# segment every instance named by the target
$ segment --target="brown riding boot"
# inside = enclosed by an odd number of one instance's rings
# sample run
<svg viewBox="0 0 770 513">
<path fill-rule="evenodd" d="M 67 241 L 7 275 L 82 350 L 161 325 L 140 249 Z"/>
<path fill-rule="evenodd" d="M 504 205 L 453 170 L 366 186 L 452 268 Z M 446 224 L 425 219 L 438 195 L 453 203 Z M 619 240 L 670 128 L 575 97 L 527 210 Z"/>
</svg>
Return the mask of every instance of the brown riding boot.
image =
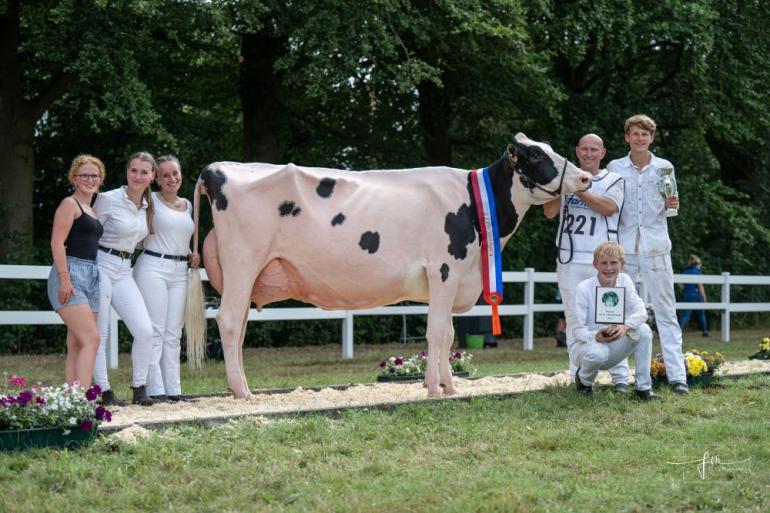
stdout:
<svg viewBox="0 0 770 513">
<path fill-rule="evenodd" d="M 138 387 L 132 387 L 133 395 L 132 404 L 138 404 L 142 406 L 151 406 L 157 403 L 146 395 L 146 387 L 147 386 L 143 385 Z"/>
</svg>

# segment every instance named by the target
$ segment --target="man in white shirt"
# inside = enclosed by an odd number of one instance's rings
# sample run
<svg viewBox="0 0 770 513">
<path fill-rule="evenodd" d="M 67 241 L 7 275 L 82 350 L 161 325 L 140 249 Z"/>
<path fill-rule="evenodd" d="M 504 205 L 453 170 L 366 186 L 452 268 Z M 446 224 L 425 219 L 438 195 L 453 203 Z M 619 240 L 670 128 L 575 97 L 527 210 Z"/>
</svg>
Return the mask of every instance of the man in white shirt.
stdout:
<svg viewBox="0 0 770 513">
<path fill-rule="evenodd" d="M 624 189 L 622 176 L 600 168 L 606 152 L 602 139 L 597 134 L 585 134 L 579 141 L 575 150 L 581 169 L 593 175 L 591 188 L 587 191 L 553 199 L 544 205 L 544 215 L 550 219 L 560 214 L 559 227 L 555 242 L 559 252 L 557 259 L 557 271 L 559 291 L 564 305 L 566 324 L 566 340 L 568 349 L 574 342 L 573 330 L 574 322 L 574 293 L 578 284 L 597 273 L 592 263 L 594 250 L 599 243 L 607 240 L 617 241 L 620 212 L 624 202 Z M 611 372 L 614 391 L 626 394 L 628 386 L 628 362 L 624 358 Z M 570 370 L 573 375 L 577 367 L 574 361 L 570 361 Z"/>
<path fill-rule="evenodd" d="M 599 371 L 613 367 L 633 353 L 635 360 L 635 372 L 636 394 L 643 400 L 659 399 L 651 390 L 650 366 L 652 346 L 652 332 L 646 323 L 647 315 L 645 306 L 637 293 L 633 282 L 628 275 L 620 272 L 625 262 L 623 247 L 616 242 L 606 241 L 599 244 L 594 251 L 593 266 L 597 272 L 594 276 L 581 282 L 575 290 L 574 342 L 570 348 L 570 359 L 578 365 L 575 377 L 577 392 L 587 395 L 592 395 L 592 387 Z M 596 310 L 598 287 L 613 287 L 617 290 L 605 292 L 608 298 L 604 303 L 615 307 L 623 297 L 623 322 L 615 324 L 598 324 Z"/>
<path fill-rule="evenodd" d="M 646 115 L 640 114 L 627 119 L 625 123 L 625 139 L 631 149 L 627 156 L 610 162 L 607 169 L 622 176 L 625 182 L 625 204 L 619 227 L 619 241 L 624 247 L 627 259 L 626 270 L 636 280 L 640 274 L 647 287 L 659 334 L 668 380 L 674 393 L 689 394 L 682 351 L 682 337 L 676 314 L 672 264 L 670 255 L 671 243 L 668 235 L 666 209 L 678 209 L 679 201 L 677 195 L 664 199 L 660 191 L 661 177 L 658 170 L 669 168 L 673 178 L 673 165 L 668 161 L 656 156 L 648 150 L 655 137 L 656 123 Z"/>
</svg>

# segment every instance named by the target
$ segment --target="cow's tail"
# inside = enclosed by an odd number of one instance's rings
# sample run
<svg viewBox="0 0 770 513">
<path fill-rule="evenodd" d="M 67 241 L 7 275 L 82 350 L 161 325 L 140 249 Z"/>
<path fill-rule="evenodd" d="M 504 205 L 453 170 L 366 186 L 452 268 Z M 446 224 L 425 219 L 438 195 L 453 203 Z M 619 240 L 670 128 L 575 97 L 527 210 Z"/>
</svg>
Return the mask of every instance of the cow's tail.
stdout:
<svg viewBox="0 0 770 513">
<path fill-rule="evenodd" d="M 194 368 L 201 368 L 205 355 L 206 329 L 207 330 L 203 289 L 200 276 L 200 270 L 196 267 L 190 270 L 188 282 L 184 326 L 186 335 L 188 365 Z M 202 183 L 199 179 L 195 187 L 193 203 L 194 231 L 193 236 L 193 252 L 198 254 L 199 246 L 198 232 L 199 226 L 200 200 Z"/>
</svg>

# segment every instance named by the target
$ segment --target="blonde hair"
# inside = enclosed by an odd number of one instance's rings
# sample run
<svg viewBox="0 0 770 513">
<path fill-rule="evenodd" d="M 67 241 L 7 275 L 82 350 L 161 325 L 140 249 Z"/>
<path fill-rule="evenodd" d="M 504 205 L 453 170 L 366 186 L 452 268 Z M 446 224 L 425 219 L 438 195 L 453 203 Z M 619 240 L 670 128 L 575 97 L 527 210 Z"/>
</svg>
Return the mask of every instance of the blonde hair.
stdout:
<svg viewBox="0 0 770 513">
<path fill-rule="evenodd" d="M 616 242 L 612 241 L 603 241 L 597 245 L 594 251 L 594 261 L 599 261 L 603 258 L 617 259 L 620 263 L 625 263 L 625 254 L 623 246 Z"/>
<path fill-rule="evenodd" d="M 649 132 L 654 136 L 657 126 L 654 120 L 648 116 L 644 114 L 638 114 L 628 118 L 625 122 L 625 133 L 628 133 L 632 126 L 636 126 L 640 128 Z"/>
<path fill-rule="evenodd" d="M 693 254 L 689 256 L 688 266 L 693 267 L 700 267 L 701 265 L 701 259 L 696 255 Z"/>
<path fill-rule="evenodd" d="M 93 156 L 86 154 L 82 154 L 75 157 L 72 162 L 68 174 L 68 178 L 70 183 L 74 184 L 75 174 L 84 164 L 94 164 L 99 170 L 100 181 L 103 182 L 106 175 L 105 166 L 101 160 Z"/>
<path fill-rule="evenodd" d="M 133 160 L 138 159 L 138 160 L 150 163 L 154 174 L 157 176 L 158 172 L 158 165 L 151 153 L 145 152 L 136 152 L 129 157 L 126 167 L 126 171 L 130 170 L 130 165 Z M 147 222 L 149 233 L 154 234 L 153 222 L 154 214 L 154 207 L 150 187 L 148 186 L 143 193 L 143 197 L 146 201 L 148 206 L 147 211 Z"/>
</svg>

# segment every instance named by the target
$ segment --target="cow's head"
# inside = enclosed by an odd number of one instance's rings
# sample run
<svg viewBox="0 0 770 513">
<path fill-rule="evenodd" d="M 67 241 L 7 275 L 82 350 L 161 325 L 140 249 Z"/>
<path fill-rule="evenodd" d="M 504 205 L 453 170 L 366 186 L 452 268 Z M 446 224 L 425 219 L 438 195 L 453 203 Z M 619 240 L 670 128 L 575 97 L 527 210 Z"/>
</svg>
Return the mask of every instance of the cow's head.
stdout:
<svg viewBox="0 0 770 513">
<path fill-rule="evenodd" d="M 518 177 L 520 182 L 531 193 L 531 203 L 536 204 L 542 204 L 558 196 L 587 190 L 591 184 L 591 175 L 581 170 L 566 159 L 553 151 L 549 144 L 530 140 L 524 133 L 516 133 L 514 143 L 508 146 L 506 156 Z"/>
</svg>

